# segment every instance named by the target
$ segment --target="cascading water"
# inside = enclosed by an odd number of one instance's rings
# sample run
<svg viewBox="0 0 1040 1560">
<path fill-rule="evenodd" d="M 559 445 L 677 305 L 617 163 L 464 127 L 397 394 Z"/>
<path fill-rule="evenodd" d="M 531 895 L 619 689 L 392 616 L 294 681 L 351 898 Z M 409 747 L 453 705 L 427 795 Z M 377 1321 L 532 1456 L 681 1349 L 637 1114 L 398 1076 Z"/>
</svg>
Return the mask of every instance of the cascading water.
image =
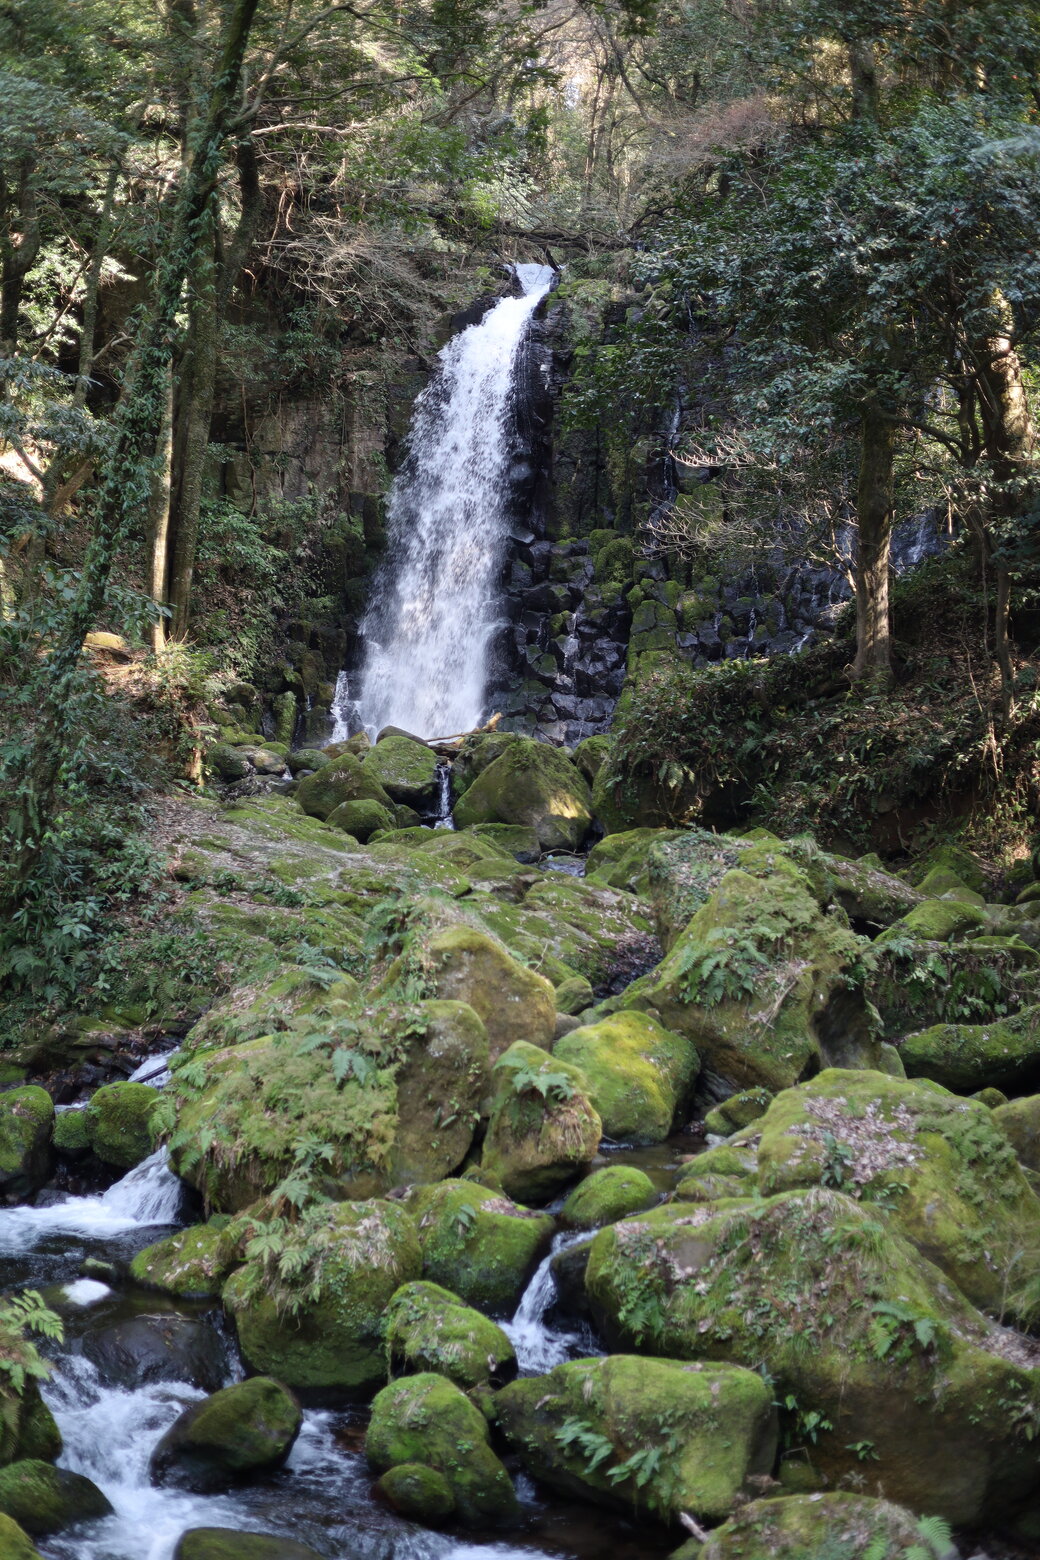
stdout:
<svg viewBox="0 0 1040 1560">
<path fill-rule="evenodd" d="M 554 1235 L 549 1253 L 537 1268 L 522 1296 L 514 1317 L 502 1325 L 516 1352 L 518 1368 L 521 1375 L 540 1375 L 579 1353 L 586 1357 L 601 1352 L 591 1338 L 575 1333 L 561 1331 L 548 1327 L 544 1318 L 557 1298 L 557 1288 L 552 1269 L 553 1259 L 557 1253 L 589 1238 L 589 1232 L 571 1232 Z"/>
<path fill-rule="evenodd" d="M 515 271 L 523 296 L 503 298 L 480 322 L 461 332 L 441 351 L 439 373 L 416 401 L 406 461 L 392 488 L 389 509 L 390 555 L 361 628 L 367 647 L 353 717 L 373 736 L 390 723 L 427 739 L 473 729 L 481 720 L 487 677 L 488 645 L 497 623 L 496 587 L 508 533 L 508 474 L 517 446 L 514 412 L 515 366 L 535 309 L 551 287 L 554 271 L 540 265 L 519 265 Z M 351 702 L 345 682 L 337 691 L 337 736 Z"/>
</svg>

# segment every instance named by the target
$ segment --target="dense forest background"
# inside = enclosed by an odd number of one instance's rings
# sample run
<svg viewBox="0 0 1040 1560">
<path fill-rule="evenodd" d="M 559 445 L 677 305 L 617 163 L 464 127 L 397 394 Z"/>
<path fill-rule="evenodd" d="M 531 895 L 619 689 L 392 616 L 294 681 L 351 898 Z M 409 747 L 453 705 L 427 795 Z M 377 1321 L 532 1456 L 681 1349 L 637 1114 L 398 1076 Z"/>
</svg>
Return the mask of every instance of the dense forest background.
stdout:
<svg viewBox="0 0 1040 1560">
<path fill-rule="evenodd" d="M 290 0 L 17 0 L 0 7 L 0 762 L 0 977 L 11 993 L 12 1030 L 56 1004 L 101 1001 L 143 963 L 185 975 L 206 950 L 155 929 L 167 891 L 153 837 L 158 795 L 206 781 L 206 750 L 228 728 L 317 742 L 383 540 L 383 503 L 415 396 L 463 309 L 507 288 L 506 262 L 546 259 L 562 272 L 546 318 L 557 373 L 549 534 L 592 557 L 600 604 L 623 613 L 626 657 L 600 811 L 608 828 L 686 820 L 813 832 L 830 847 L 898 858 L 957 830 L 1011 881 L 1032 848 L 1040 706 L 1036 677 L 1038 468 L 1033 412 L 1040 317 L 1040 148 L 1037 7 L 988 3 L 801 0 L 332 4 Z M 795 562 L 848 576 L 853 602 L 797 653 L 763 657 L 746 601 L 765 598 Z M 935 559 L 891 582 L 892 525 L 929 514 L 944 542 Z M 715 613 L 719 656 L 684 630 Z"/>
</svg>

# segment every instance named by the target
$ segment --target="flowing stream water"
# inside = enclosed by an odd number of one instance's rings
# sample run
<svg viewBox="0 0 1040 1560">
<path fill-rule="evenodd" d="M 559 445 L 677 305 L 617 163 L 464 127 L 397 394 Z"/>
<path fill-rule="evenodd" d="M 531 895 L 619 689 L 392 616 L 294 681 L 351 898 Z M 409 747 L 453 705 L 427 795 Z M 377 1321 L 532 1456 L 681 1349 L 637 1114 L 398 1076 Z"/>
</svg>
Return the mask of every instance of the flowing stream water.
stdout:
<svg viewBox="0 0 1040 1560">
<path fill-rule="evenodd" d="M 415 403 L 406 460 L 393 485 L 389 505 L 389 559 L 379 576 L 362 627 L 365 655 L 356 699 L 345 676 L 340 678 L 335 699 L 333 741 L 362 726 L 374 738 L 380 728 L 393 724 L 423 738 L 450 736 L 480 724 L 488 675 L 488 647 L 498 619 L 497 584 L 509 535 L 509 466 L 520 448 L 516 422 L 515 370 L 535 309 L 551 287 L 554 271 L 542 265 L 518 265 L 514 270 L 522 295 L 503 298 L 480 321 L 457 334 L 440 353 L 438 372 Z"/>
</svg>

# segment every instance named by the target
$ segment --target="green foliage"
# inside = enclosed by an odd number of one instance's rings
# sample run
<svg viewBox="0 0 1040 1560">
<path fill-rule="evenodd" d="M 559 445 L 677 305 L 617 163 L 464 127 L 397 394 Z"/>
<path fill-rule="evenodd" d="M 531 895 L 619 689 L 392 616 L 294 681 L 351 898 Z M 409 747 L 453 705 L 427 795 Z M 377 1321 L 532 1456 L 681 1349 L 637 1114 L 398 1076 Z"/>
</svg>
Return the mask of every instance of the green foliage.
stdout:
<svg viewBox="0 0 1040 1560">
<path fill-rule="evenodd" d="M 60 1318 L 46 1306 L 40 1294 L 34 1290 L 26 1290 L 0 1301 L 0 1373 L 4 1390 L 20 1395 L 28 1379 L 46 1379 L 50 1373 L 50 1364 L 41 1357 L 31 1338 L 33 1334 L 59 1343 L 63 1337 L 63 1326 Z"/>
<path fill-rule="evenodd" d="M 902 1363 L 910 1359 L 915 1346 L 923 1352 L 939 1351 L 944 1341 L 943 1327 L 934 1316 L 919 1311 L 901 1302 L 877 1302 L 872 1306 L 869 1333 L 870 1344 L 876 1359 Z"/>
<path fill-rule="evenodd" d="M 554 1433 L 554 1438 L 565 1452 L 576 1446 L 585 1459 L 585 1473 L 590 1474 L 613 1455 L 613 1445 L 607 1437 L 594 1431 L 590 1423 L 570 1415 Z"/>
<path fill-rule="evenodd" d="M 544 1069 L 517 1059 L 503 1057 L 495 1066 L 509 1068 L 512 1073 L 512 1085 L 517 1095 L 528 1093 L 537 1094 L 540 1098 L 561 1103 L 573 1097 L 576 1091 L 573 1081 L 568 1074 Z"/>
</svg>

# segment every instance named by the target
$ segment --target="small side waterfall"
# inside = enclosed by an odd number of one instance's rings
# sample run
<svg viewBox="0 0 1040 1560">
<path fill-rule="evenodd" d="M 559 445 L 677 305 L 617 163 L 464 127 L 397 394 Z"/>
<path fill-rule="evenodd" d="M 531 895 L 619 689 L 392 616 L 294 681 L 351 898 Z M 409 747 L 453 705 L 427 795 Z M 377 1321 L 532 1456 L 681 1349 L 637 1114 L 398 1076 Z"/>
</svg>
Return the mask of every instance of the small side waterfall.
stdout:
<svg viewBox="0 0 1040 1560">
<path fill-rule="evenodd" d="M 441 351 L 439 373 L 416 401 L 406 461 L 391 490 L 389 510 L 390 553 L 362 626 L 366 649 L 355 716 L 372 736 L 389 723 L 426 738 L 452 735 L 480 724 L 487 679 L 488 645 L 497 623 L 496 587 L 508 532 L 508 484 L 510 463 L 517 450 L 514 410 L 515 366 L 533 313 L 551 286 L 554 271 L 538 264 L 515 267 L 523 296 L 503 298 L 476 324 L 461 332 Z"/>
</svg>

